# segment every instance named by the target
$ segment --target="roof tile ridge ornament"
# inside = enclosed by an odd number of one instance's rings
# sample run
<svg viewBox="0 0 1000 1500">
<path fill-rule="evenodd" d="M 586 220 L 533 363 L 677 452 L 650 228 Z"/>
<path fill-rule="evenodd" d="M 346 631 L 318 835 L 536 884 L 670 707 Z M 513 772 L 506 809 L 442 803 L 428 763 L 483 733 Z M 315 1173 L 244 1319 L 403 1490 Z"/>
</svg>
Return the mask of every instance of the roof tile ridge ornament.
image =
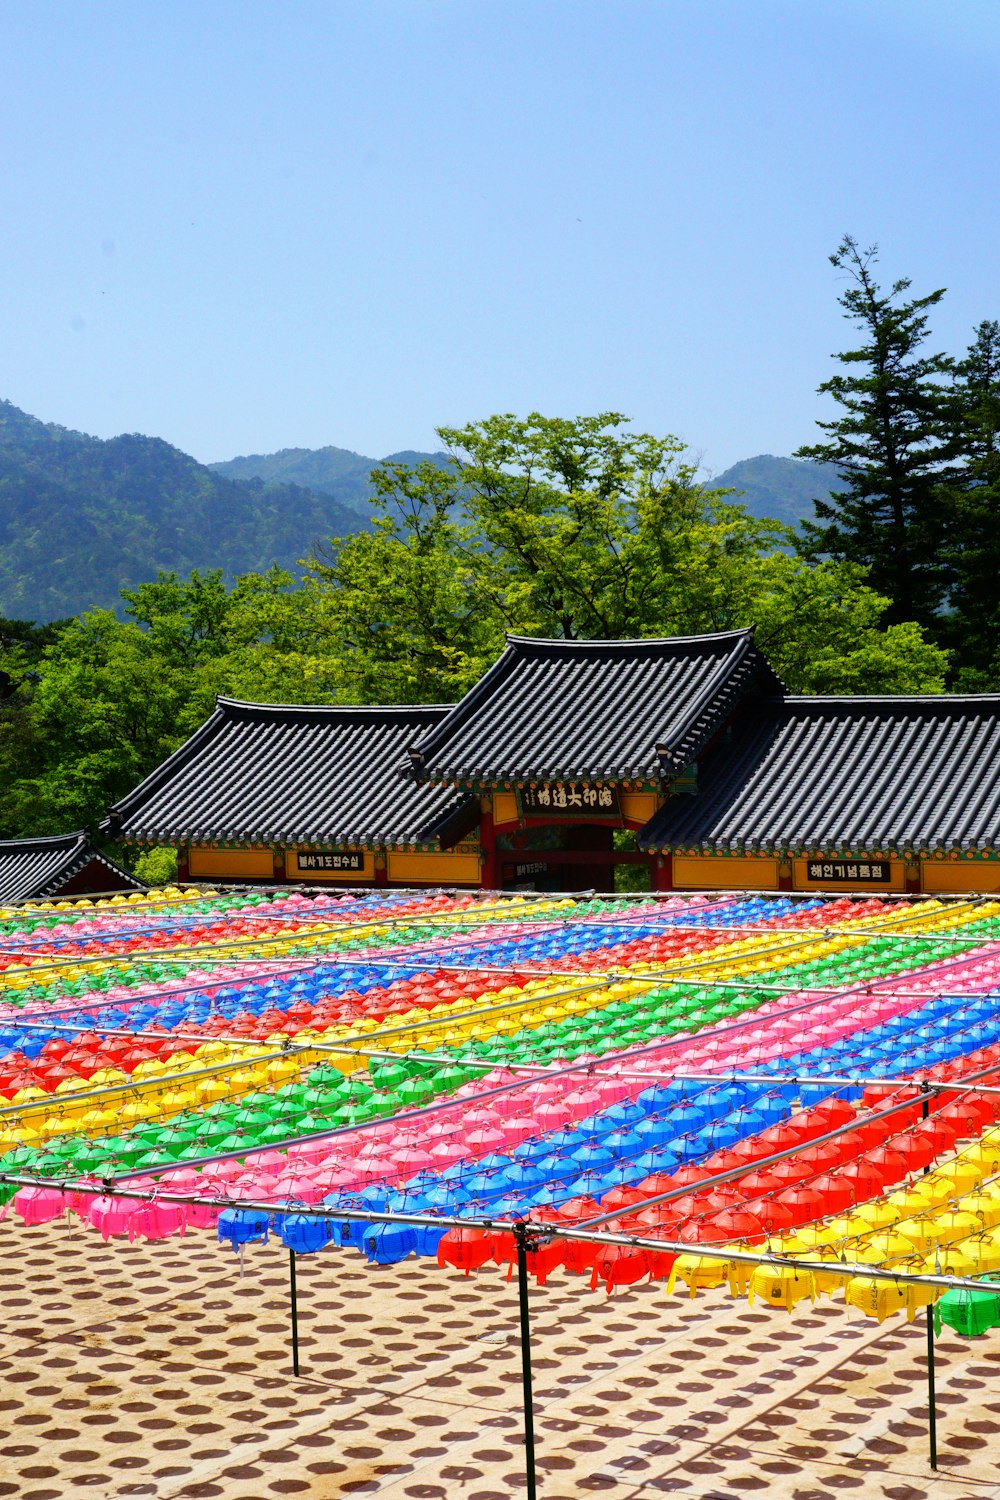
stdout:
<svg viewBox="0 0 1000 1500">
<path fill-rule="evenodd" d="M 424 756 L 417 741 L 417 744 L 406 747 L 406 753 L 409 758 L 409 766 L 404 768 L 404 772 L 408 769 L 413 780 L 420 782 L 427 780 Z"/>
<path fill-rule="evenodd" d="M 262 718 L 272 715 L 286 715 L 294 717 L 306 717 L 310 715 L 332 718 L 342 714 L 349 719 L 355 716 L 442 716 L 453 708 L 454 704 L 389 704 L 375 703 L 347 704 L 339 702 L 298 704 L 262 702 L 257 700 L 245 700 L 216 695 L 216 708 L 226 717 L 234 719 L 253 718 L 255 713 Z M 250 711 L 246 713 L 226 712 L 234 710 Z"/>
<path fill-rule="evenodd" d="M 890 707 L 913 705 L 931 708 L 942 708 L 981 704 L 991 704 L 1000 708 L 1000 692 L 990 693 L 964 694 L 943 692 L 915 694 L 784 694 L 784 702 L 794 708 L 809 706 L 847 706 L 871 704 Z"/>
</svg>

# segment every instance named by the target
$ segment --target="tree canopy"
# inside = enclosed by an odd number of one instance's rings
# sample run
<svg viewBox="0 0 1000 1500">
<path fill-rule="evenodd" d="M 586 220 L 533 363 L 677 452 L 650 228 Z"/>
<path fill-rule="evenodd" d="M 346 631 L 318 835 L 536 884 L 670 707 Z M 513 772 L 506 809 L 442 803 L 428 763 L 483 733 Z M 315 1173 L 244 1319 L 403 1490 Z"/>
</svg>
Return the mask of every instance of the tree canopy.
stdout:
<svg viewBox="0 0 1000 1500">
<path fill-rule="evenodd" d="M 388 695 L 401 701 L 448 701 L 470 686 L 502 648 L 504 632 L 570 638 L 685 635 L 754 626 L 760 644 L 794 691 L 934 691 L 942 686 L 946 658 L 911 621 L 882 627 L 889 600 L 868 587 L 864 570 L 852 562 L 808 562 L 791 552 L 792 533 L 777 523 L 751 518 L 729 493 L 704 487 L 678 439 L 630 433 L 620 413 L 577 419 L 499 416 L 459 429 L 438 429 L 453 459 L 451 467 L 389 465 L 375 471 L 379 516 L 372 533 L 340 540 L 331 559 L 312 559 L 310 586 L 322 596 L 321 613 L 342 649 L 336 669 L 341 692 L 359 700 Z"/>
<path fill-rule="evenodd" d="M 939 636 L 952 648 L 957 667 L 956 684 L 973 690 L 994 689 L 1000 682 L 1000 429 L 1000 322 L 983 320 L 964 358 L 956 366 L 951 408 L 954 445 L 964 460 L 937 495 L 944 519 L 945 533 L 944 555 L 952 580 L 948 612 L 940 624 Z"/>
<path fill-rule="evenodd" d="M 126 621 L 109 610 L 92 610 L 65 623 L 43 644 L 12 639 L 0 648 L 0 668 L 12 686 L 0 706 L 0 776 L 5 787 L 3 836 L 94 826 L 111 805 L 168 755 L 210 712 L 217 693 L 274 701 L 324 702 L 332 688 L 317 657 L 309 654 L 310 628 L 299 609 L 301 592 L 290 575 L 274 569 L 263 575 L 244 575 L 228 590 L 219 570 L 182 580 L 168 573 L 123 594 Z"/>
</svg>

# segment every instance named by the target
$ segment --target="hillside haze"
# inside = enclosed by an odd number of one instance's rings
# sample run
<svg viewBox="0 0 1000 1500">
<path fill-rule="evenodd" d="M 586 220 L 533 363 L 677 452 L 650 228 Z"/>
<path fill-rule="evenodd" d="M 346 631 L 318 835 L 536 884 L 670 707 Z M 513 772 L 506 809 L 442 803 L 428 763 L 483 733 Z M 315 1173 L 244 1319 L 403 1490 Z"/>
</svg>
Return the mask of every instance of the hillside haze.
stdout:
<svg viewBox="0 0 1000 1500">
<path fill-rule="evenodd" d="M 220 567 L 228 576 L 278 565 L 290 567 L 326 538 L 364 530 L 368 517 L 333 495 L 290 483 L 234 479 L 210 469 L 159 438 L 131 434 L 103 440 L 38 420 L 5 401 L 0 402 L 0 615 L 48 622 L 95 606 L 120 607 L 119 590 L 152 579 L 159 569 L 181 573 Z"/>
</svg>

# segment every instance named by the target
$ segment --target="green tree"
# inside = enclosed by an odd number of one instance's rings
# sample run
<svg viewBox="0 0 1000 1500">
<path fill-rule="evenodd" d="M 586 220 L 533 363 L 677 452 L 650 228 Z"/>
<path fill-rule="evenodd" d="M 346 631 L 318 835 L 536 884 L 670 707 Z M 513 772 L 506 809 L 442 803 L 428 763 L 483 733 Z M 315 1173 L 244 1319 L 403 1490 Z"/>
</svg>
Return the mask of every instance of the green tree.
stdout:
<svg viewBox="0 0 1000 1500">
<path fill-rule="evenodd" d="M 156 580 L 122 592 L 126 615 L 145 636 L 148 650 L 171 666 L 192 673 L 190 727 L 198 724 L 217 693 L 256 701 L 303 703 L 329 701 L 336 677 L 329 655 L 330 629 L 314 612 L 315 597 L 302 593 L 301 580 L 275 566 L 267 572 L 243 574 L 227 589 L 220 569 L 180 579 L 173 573 L 158 573 Z"/>
<path fill-rule="evenodd" d="M 956 366 L 952 411 L 954 442 L 959 461 L 958 472 L 940 490 L 940 502 L 947 519 L 946 553 L 953 579 L 949 613 L 944 622 L 944 636 L 954 648 L 957 665 L 956 685 L 969 690 L 995 689 L 1000 681 L 1000 658 L 996 652 L 1000 629 L 1000 393 L 1000 321 L 983 320 L 964 359 Z"/>
<path fill-rule="evenodd" d="M 334 665 L 336 696 L 347 702 L 449 703 L 478 678 L 503 645 L 503 622 L 492 599 L 483 593 L 483 559 L 470 526 L 461 520 L 462 496 L 457 472 L 424 460 L 414 467 L 395 462 L 372 470 L 374 520 L 371 531 L 333 541 L 326 555 L 310 558 L 306 589 L 310 599 L 309 613 L 323 625 Z"/>
<path fill-rule="evenodd" d="M 437 432 L 456 462 L 453 474 L 475 541 L 475 553 L 467 555 L 493 608 L 511 628 L 558 638 L 627 636 L 644 615 L 658 612 L 672 570 L 663 563 L 671 545 L 686 546 L 692 520 L 705 509 L 707 494 L 696 482 L 695 465 L 684 461 L 684 446 L 675 438 L 631 433 L 622 414 L 612 412 L 574 419 L 499 415 L 458 429 L 442 428 Z M 766 528 L 769 523 L 751 523 L 741 511 L 743 525 Z"/>
<path fill-rule="evenodd" d="M 892 623 L 916 620 L 935 633 L 950 580 L 944 560 L 944 522 L 938 488 L 955 454 L 948 423 L 949 401 L 946 381 L 953 364 L 945 354 L 923 354 L 930 311 L 943 299 L 944 288 L 915 299 L 906 297 L 910 280 L 899 279 L 885 292 L 874 279 L 877 246 L 862 251 L 852 237 L 846 236 L 830 260 L 851 282 L 839 299 L 846 318 L 861 330 L 862 343 L 835 357 L 845 369 L 820 385 L 819 392 L 832 396 L 842 412 L 832 420 L 817 423 L 828 435 L 824 442 L 801 447 L 796 454 L 836 465 L 846 484 L 827 501 L 815 501 L 817 522 L 804 525 L 808 556 L 826 555 L 867 567 L 871 586 L 889 600 L 885 617 Z"/>
<path fill-rule="evenodd" d="M 321 612 L 338 638 L 339 691 L 366 701 L 449 700 L 471 686 L 501 648 L 504 632 L 571 638 L 683 635 L 754 626 L 764 648 L 795 691 L 866 691 L 934 690 L 941 688 L 947 657 L 911 622 L 881 627 L 888 600 L 867 586 L 863 568 L 848 562 L 811 563 L 790 554 L 791 533 L 774 522 L 754 520 L 725 493 L 702 487 L 678 440 L 629 433 L 620 414 L 573 420 L 499 416 L 459 429 L 438 429 L 454 460 L 452 467 L 391 465 L 378 472 L 380 516 L 373 533 L 338 542 L 332 562 L 313 561 L 312 587 L 326 600 Z"/>
<path fill-rule="evenodd" d="M 949 654 L 925 636 L 921 626 L 911 621 L 887 625 L 883 621 L 889 601 L 865 584 L 865 571 L 854 564 L 827 561 L 811 565 L 781 553 L 757 559 L 753 571 L 743 578 L 745 593 L 740 610 L 746 623 L 754 624 L 756 642 L 793 693 L 854 694 L 932 693 L 944 690 Z"/>
<path fill-rule="evenodd" d="M 5 837 L 97 825 L 109 807 L 176 748 L 211 711 L 217 693 L 274 701 L 310 702 L 326 700 L 333 676 L 317 648 L 318 635 L 304 613 L 309 601 L 291 576 L 275 569 L 264 575 L 245 575 L 227 592 L 219 570 L 182 580 L 169 573 L 124 594 L 128 619 L 121 621 L 111 610 L 93 610 L 68 623 L 43 648 L 21 641 L 0 650 L 0 668 L 12 687 L 0 710 L 0 771 L 6 790 L 0 827 Z"/>
<path fill-rule="evenodd" d="M 0 634 L 0 773 L 5 789 L 0 831 L 7 836 L 91 827 L 204 720 L 218 694 L 275 702 L 450 702 L 474 683 L 502 649 L 504 631 L 582 638 L 692 634 L 753 626 L 764 651 L 794 691 L 933 691 L 941 686 L 947 658 L 912 621 L 881 627 L 887 600 L 868 586 L 863 569 L 851 562 L 809 562 L 789 551 L 791 533 L 775 523 L 753 520 L 727 493 L 703 488 L 677 440 L 630 433 L 618 414 L 567 421 L 533 416 L 498 418 L 441 434 L 452 446 L 452 464 L 385 465 L 376 475 L 378 517 L 371 531 L 337 541 L 301 581 L 279 570 L 242 576 L 228 589 L 219 570 L 181 578 L 169 573 L 123 593 L 126 619 L 98 609 L 40 635 L 25 627 Z"/>
<path fill-rule="evenodd" d="M 138 879 L 150 887 L 165 886 L 177 880 L 177 850 L 168 847 L 158 846 L 141 852 L 134 860 L 133 872 Z"/>
</svg>

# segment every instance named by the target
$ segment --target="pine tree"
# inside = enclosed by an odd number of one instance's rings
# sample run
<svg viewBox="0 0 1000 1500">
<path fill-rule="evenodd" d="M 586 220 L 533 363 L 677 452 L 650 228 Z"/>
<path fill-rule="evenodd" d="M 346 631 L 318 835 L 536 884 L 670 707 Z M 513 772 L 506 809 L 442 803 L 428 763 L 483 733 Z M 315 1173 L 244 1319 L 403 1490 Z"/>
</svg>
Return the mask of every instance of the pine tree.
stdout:
<svg viewBox="0 0 1000 1500">
<path fill-rule="evenodd" d="M 959 666 L 957 685 L 970 689 L 996 689 L 1000 682 L 1000 463 L 1000 321 L 983 320 L 965 358 L 956 366 L 952 410 L 954 444 L 959 462 L 958 471 L 941 491 L 941 502 L 947 517 L 947 560 L 954 580 L 945 632 Z"/>
<path fill-rule="evenodd" d="M 806 523 L 804 549 L 809 556 L 826 555 L 868 568 L 870 585 L 891 600 L 886 618 L 891 624 L 914 619 L 937 634 L 949 579 L 944 553 L 943 516 L 938 486 L 947 473 L 954 446 L 948 423 L 947 379 L 953 364 L 944 354 L 923 355 L 920 351 L 928 335 L 928 314 L 944 297 L 944 288 L 919 298 L 905 298 L 911 281 L 899 279 L 885 292 L 873 278 L 878 246 L 861 251 L 853 238 L 846 235 L 830 262 L 849 276 L 851 283 L 839 299 L 846 318 L 858 326 L 864 335 L 859 347 L 833 356 L 846 368 L 818 387 L 843 409 L 835 419 L 817 423 L 829 435 L 824 442 L 801 447 L 796 455 L 835 464 L 846 486 L 825 501 L 814 501 L 817 522 Z"/>
</svg>

